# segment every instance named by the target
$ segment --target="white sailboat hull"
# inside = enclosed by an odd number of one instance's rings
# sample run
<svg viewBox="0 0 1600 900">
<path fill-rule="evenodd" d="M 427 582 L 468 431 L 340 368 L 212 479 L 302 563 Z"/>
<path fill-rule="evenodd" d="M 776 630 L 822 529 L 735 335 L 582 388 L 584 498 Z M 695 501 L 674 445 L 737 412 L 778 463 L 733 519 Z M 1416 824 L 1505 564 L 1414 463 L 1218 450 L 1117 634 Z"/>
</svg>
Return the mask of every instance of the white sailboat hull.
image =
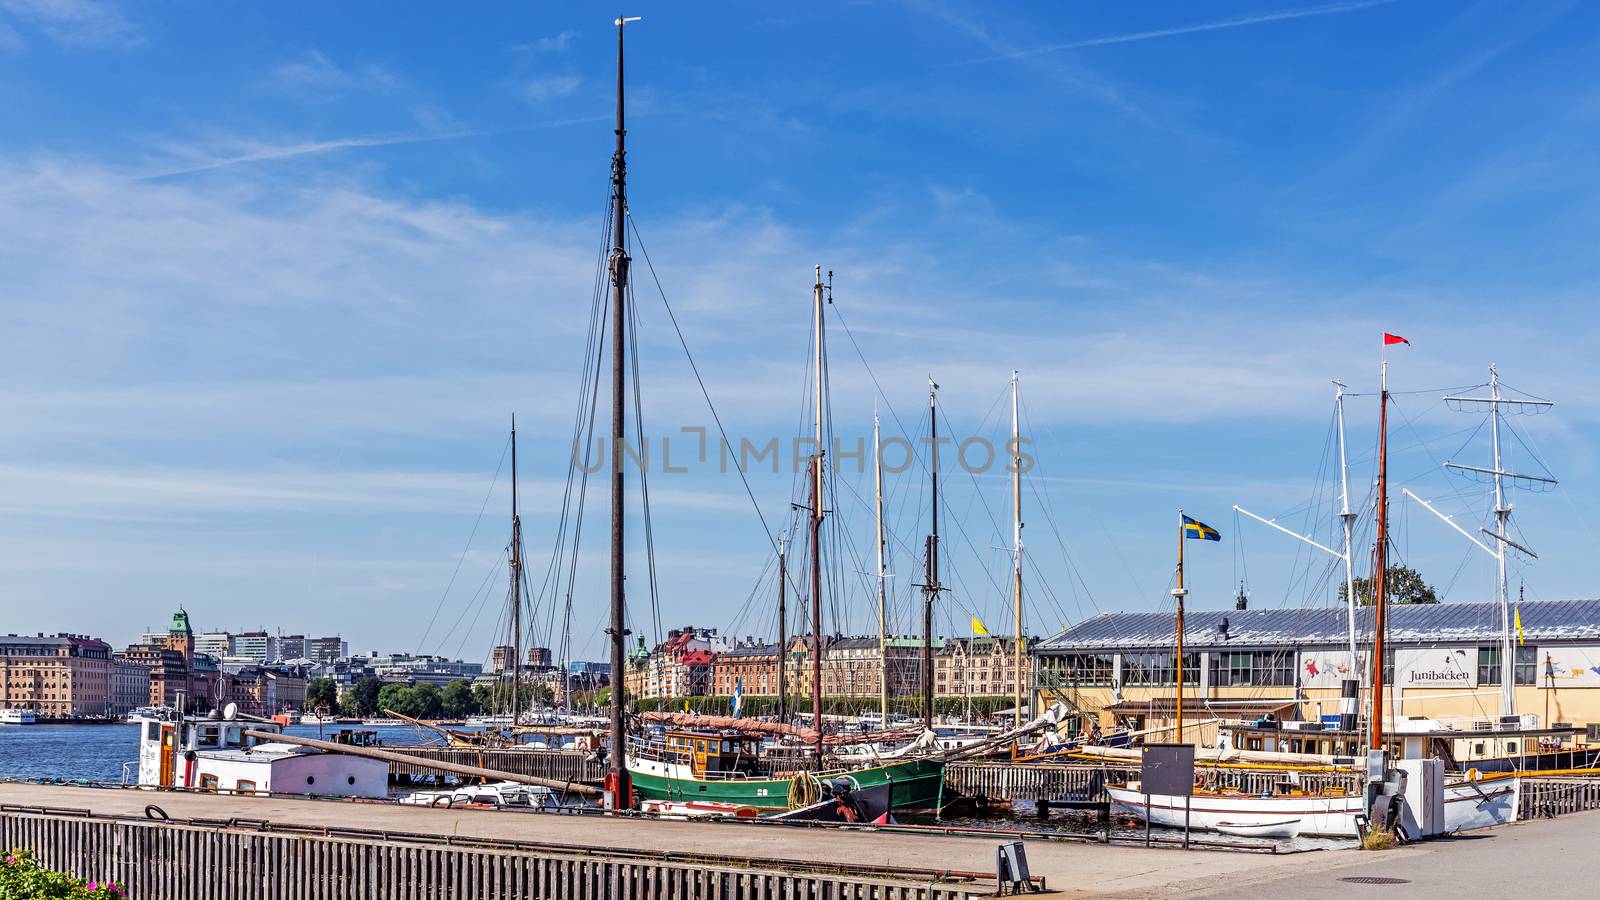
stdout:
<svg viewBox="0 0 1600 900">
<path fill-rule="evenodd" d="M 1240 827 L 1263 826 L 1298 819 L 1300 834 L 1355 838 L 1357 834 L 1356 816 L 1362 813 L 1363 799 L 1360 795 L 1326 796 L 1238 796 L 1197 795 L 1191 798 L 1157 794 L 1149 796 L 1148 819 L 1154 825 L 1184 828 L 1186 801 L 1189 828 L 1216 831 L 1219 824 Z M 1146 795 L 1134 788 L 1106 786 L 1114 812 L 1140 819 L 1146 818 Z"/>
<path fill-rule="evenodd" d="M 1358 837 L 1357 817 L 1364 815 L 1364 794 L 1322 797 L 1302 796 L 1197 795 L 1191 798 L 1158 794 L 1149 796 L 1148 817 L 1151 824 L 1176 828 L 1185 827 L 1185 801 L 1190 829 L 1238 833 L 1298 818 L 1300 835 Z M 1516 820 L 1521 782 L 1515 777 L 1474 782 L 1460 781 L 1444 785 L 1444 834 L 1505 824 Z M 1106 789 L 1114 812 L 1142 820 L 1146 817 L 1146 796 L 1135 787 L 1107 785 Z"/>
</svg>

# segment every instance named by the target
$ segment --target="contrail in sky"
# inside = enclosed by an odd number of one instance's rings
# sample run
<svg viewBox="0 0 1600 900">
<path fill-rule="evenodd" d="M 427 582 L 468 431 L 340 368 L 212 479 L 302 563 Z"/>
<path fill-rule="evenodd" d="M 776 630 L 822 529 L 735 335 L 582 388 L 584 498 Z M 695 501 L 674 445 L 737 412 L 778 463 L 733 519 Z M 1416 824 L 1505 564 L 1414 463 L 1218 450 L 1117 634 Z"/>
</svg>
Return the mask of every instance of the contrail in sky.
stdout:
<svg viewBox="0 0 1600 900">
<path fill-rule="evenodd" d="M 1399 0 L 1356 0 L 1349 2 L 1259 13 L 1185 26 L 1092 38 L 1050 45 L 986 58 L 975 62 L 985 62 L 1014 59 L 1060 51 L 1115 44 L 1129 43 L 1153 39 L 1263 24 L 1294 19 L 1335 15 L 1391 4 Z"/>
</svg>

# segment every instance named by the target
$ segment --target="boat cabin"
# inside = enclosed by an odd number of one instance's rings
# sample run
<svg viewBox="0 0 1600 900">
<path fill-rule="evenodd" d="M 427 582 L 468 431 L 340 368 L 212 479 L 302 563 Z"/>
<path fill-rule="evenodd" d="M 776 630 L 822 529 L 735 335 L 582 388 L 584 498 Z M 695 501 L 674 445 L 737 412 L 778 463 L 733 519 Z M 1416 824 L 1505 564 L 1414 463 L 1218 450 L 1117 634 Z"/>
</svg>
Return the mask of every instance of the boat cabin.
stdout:
<svg viewBox="0 0 1600 900">
<path fill-rule="evenodd" d="M 697 778 L 710 779 L 721 777 L 753 777 L 759 775 L 759 756 L 760 738 L 729 732 L 687 731 L 670 730 L 665 732 L 663 742 L 654 748 L 664 761 L 684 766 Z"/>
<path fill-rule="evenodd" d="M 242 721 L 200 717 L 172 718 L 134 718 L 139 731 L 138 785 L 248 795 L 315 794 L 339 796 L 384 797 L 387 793 L 387 762 L 266 740 L 244 732 L 281 733 L 282 726 L 269 721 Z"/>
</svg>

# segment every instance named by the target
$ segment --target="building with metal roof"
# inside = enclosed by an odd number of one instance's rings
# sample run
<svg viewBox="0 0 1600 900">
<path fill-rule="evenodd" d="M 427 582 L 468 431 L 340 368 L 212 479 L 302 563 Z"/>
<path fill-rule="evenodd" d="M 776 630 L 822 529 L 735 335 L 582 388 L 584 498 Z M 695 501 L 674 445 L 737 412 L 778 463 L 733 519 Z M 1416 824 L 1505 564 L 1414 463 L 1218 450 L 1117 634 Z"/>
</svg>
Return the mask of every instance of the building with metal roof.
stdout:
<svg viewBox="0 0 1600 900">
<path fill-rule="evenodd" d="M 1185 613 L 1183 672 L 1186 719 L 1245 701 L 1264 709 L 1283 709 L 1310 718 L 1337 712 L 1341 681 L 1354 677 L 1367 684 L 1374 610 L 1356 610 L 1357 659 L 1350 658 L 1348 610 L 1342 606 L 1311 608 L 1202 610 Z M 1501 716 L 1502 653 L 1507 620 L 1498 603 L 1397 604 L 1387 609 L 1385 680 L 1393 698 L 1386 704 L 1394 716 L 1448 720 Z M 1060 699 L 1106 720 L 1157 728 L 1173 711 L 1176 691 L 1175 620 L 1168 612 L 1116 612 L 1100 614 L 1036 644 L 1034 651 L 1036 684 L 1041 704 Z M 1521 635 L 1514 635 L 1514 713 L 1544 721 L 1589 726 L 1600 742 L 1600 599 L 1524 601 L 1520 604 Z"/>
</svg>

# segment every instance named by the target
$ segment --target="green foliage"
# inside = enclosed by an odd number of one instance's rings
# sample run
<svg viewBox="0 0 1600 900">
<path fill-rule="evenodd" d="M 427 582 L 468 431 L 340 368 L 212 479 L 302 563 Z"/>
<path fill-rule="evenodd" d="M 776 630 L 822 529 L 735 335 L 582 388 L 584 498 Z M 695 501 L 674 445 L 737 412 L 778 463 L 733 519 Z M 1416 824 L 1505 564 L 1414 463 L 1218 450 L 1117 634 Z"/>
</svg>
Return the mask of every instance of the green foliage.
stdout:
<svg viewBox="0 0 1600 900">
<path fill-rule="evenodd" d="M 441 697 L 441 710 L 444 717 L 451 718 L 464 718 L 477 712 L 478 708 L 476 695 L 468 680 L 458 679 L 450 682 L 443 691 Z"/>
<path fill-rule="evenodd" d="M 7 900 L 55 900 L 59 898 L 119 898 L 125 896 L 123 886 L 114 882 L 80 878 L 67 873 L 53 871 L 40 866 L 29 851 L 15 849 L 0 859 L 0 898 Z"/>
<path fill-rule="evenodd" d="M 357 680 L 340 703 L 340 714 L 352 717 L 367 717 L 375 715 L 378 709 L 378 698 L 383 685 L 380 679 L 372 677 Z"/>
<path fill-rule="evenodd" d="M 1391 566 L 1387 568 L 1386 591 L 1387 601 L 1392 604 L 1434 604 L 1439 602 L 1435 589 L 1424 582 L 1420 573 L 1406 566 Z M 1355 578 L 1354 586 L 1359 605 L 1370 606 L 1374 601 L 1372 580 L 1368 578 Z M 1340 601 L 1345 602 L 1346 594 L 1343 584 L 1339 588 Z"/>
<path fill-rule="evenodd" d="M 305 705 L 305 710 L 317 710 L 321 709 L 338 710 L 337 684 L 330 678 L 319 678 L 311 680 L 308 684 Z"/>
</svg>

